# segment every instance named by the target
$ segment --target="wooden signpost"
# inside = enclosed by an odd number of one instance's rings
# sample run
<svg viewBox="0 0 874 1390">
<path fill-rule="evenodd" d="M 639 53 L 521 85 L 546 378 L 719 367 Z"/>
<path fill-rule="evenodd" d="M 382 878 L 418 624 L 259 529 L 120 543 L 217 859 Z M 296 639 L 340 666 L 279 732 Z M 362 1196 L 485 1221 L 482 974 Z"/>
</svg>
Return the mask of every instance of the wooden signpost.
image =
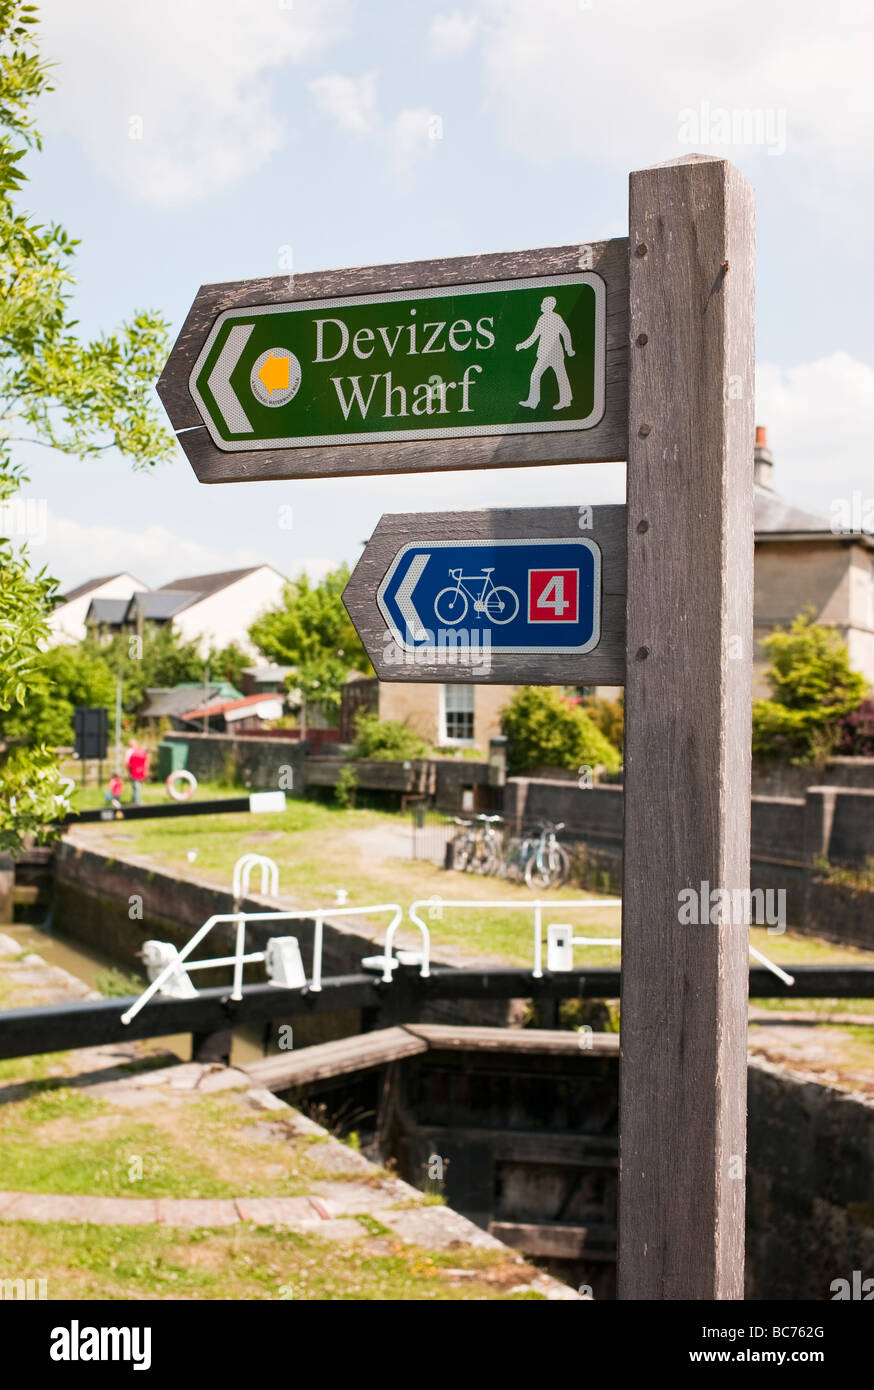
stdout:
<svg viewBox="0 0 874 1390">
<path fill-rule="evenodd" d="M 201 482 L 371 474 L 624 459 L 626 438 L 628 271 L 625 239 L 583 245 L 299 275 L 202 287 L 194 302 L 157 387 L 181 445 Z"/>
<path fill-rule="evenodd" d="M 743 1296 L 746 1069 L 747 924 L 725 920 L 702 901 L 698 926 L 685 925 L 689 889 L 748 890 L 753 548 L 753 195 L 743 177 L 727 161 L 695 155 L 630 175 L 629 238 L 568 247 L 305 275 L 202 288 L 158 384 L 162 400 L 199 480 L 213 482 L 628 459 L 627 506 L 534 508 L 382 517 L 343 598 L 382 680 L 626 685 L 625 788 L 620 1126 L 619 1297 L 625 1299 L 737 1299 Z"/>
</svg>

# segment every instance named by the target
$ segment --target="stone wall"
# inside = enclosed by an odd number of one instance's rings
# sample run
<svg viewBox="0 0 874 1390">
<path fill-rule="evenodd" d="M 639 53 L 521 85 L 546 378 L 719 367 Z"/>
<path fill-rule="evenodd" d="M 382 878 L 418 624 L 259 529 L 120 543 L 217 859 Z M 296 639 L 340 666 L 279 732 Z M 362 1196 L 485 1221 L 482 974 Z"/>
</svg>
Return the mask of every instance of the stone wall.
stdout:
<svg viewBox="0 0 874 1390">
<path fill-rule="evenodd" d="M 314 755 L 307 747 L 288 740 L 212 734 L 169 733 L 166 740 L 187 744 L 186 767 L 202 780 L 235 780 L 254 790 L 283 789 L 292 796 L 304 796 L 309 788 L 336 786 L 343 764 L 339 748 Z M 475 759 L 446 757 L 403 762 L 358 759 L 354 763 L 358 787 L 367 790 L 427 796 L 441 809 L 455 812 L 462 808 L 464 790 L 472 790 L 475 811 L 500 809 L 493 787 L 489 763 Z"/>
<path fill-rule="evenodd" d="M 808 787 L 803 798 L 753 796 L 751 810 L 751 888 L 785 893 L 787 924 L 800 930 L 866 949 L 874 949 L 874 892 L 846 881 L 831 881 L 821 862 L 859 871 L 874 854 L 874 790 Z M 532 778 L 510 778 L 504 792 L 504 815 L 511 832 L 545 819 L 566 824 L 561 838 L 577 845 L 577 864 L 584 887 L 614 891 L 621 881 L 623 834 L 623 787 L 601 785 L 581 790 L 573 781 Z"/>
<path fill-rule="evenodd" d="M 863 1278 L 874 1276 L 874 1102 L 798 1077 L 762 1060 L 755 1060 L 748 1069 L 747 1299 L 831 1300 L 830 1282 L 841 1277 L 852 1281 L 853 1270 L 861 1270 Z"/>
<path fill-rule="evenodd" d="M 830 760 L 823 769 L 816 769 L 768 760 L 754 760 L 752 772 L 752 792 L 754 796 L 790 797 L 803 798 L 807 787 L 812 784 L 842 788 L 874 790 L 874 758 L 837 757 Z"/>
<path fill-rule="evenodd" d="M 303 794 L 305 783 L 303 770 L 306 754 L 305 748 L 290 740 L 217 734 L 189 733 L 167 733 L 165 741 L 187 744 L 186 766 L 199 780 L 237 782 L 253 790 L 285 790 L 290 795 Z"/>
</svg>

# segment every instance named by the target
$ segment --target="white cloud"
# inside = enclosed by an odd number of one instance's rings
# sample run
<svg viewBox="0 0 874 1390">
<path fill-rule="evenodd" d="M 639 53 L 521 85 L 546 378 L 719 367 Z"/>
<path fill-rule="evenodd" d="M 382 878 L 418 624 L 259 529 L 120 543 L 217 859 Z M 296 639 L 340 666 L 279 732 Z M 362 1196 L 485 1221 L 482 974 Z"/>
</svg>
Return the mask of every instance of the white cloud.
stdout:
<svg viewBox="0 0 874 1390">
<path fill-rule="evenodd" d="M 405 108 L 399 112 L 395 119 L 392 130 L 393 148 L 393 163 L 396 173 L 405 174 L 418 156 L 436 148 L 436 143 L 443 138 L 443 119 L 427 108 Z"/>
<path fill-rule="evenodd" d="M 310 82 L 309 87 L 321 109 L 334 118 L 341 128 L 361 133 L 369 132 L 374 127 L 376 116 L 376 74 L 369 71 L 358 78 L 349 78 L 337 74 L 327 75 Z"/>
<path fill-rule="evenodd" d="M 303 557 L 295 561 L 290 573 L 290 578 L 296 579 L 305 573 L 312 582 L 319 581 L 338 566 L 338 559 L 323 555 L 313 555 Z"/>
<path fill-rule="evenodd" d="M 761 364 L 757 370 L 756 421 L 768 428 L 768 443 L 774 455 L 774 488 L 786 498 L 828 517 L 832 501 L 860 489 L 867 497 L 874 492 L 874 464 L 870 424 L 874 414 L 874 368 L 843 352 L 836 352 L 821 359 L 784 369 L 772 364 Z"/>
<path fill-rule="evenodd" d="M 150 586 L 157 587 L 171 581 L 179 575 L 215 572 L 261 564 L 264 555 L 251 548 L 216 549 L 186 538 L 162 525 L 151 525 L 139 531 L 128 531 L 116 526 L 80 523 L 70 518 L 54 514 L 49 507 L 46 544 L 33 552 L 33 558 L 61 580 L 61 591 L 66 590 L 96 575 L 128 571 Z"/>
<path fill-rule="evenodd" d="M 788 150 L 847 162 L 867 155 L 874 133 L 874 86 L 870 79 L 874 10 L 865 0 L 837 0 L 825 8 L 819 0 L 796 0 L 791 9 L 754 0 L 667 0 L 655 6 L 648 0 L 597 0 L 586 8 L 568 0 L 481 0 L 486 93 L 506 139 L 516 149 L 542 162 L 575 154 L 608 162 L 648 163 L 694 150 L 679 140 L 680 111 L 707 103 L 713 109 L 784 112 Z M 732 158 L 767 153 L 767 142 L 735 148 Z M 697 146 L 707 152 L 724 154 L 732 151 L 711 141 Z"/>
<path fill-rule="evenodd" d="M 454 10 L 450 15 L 437 15 L 428 29 L 428 40 L 433 50 L 440 56 L 455 56 L 469 47 L 480 25 L 479 17 L 475 14 L 466 15 Z"/>
<path fill-rule="evenodd" d="M 264 163 L 283 142 L 283 129 L 273 107 L 272 77 L 276 72 L 323 49 L 341 33 L 345 0 L 296 0 L 288 8 L 275 0 L 149 0 L 146 4 L 109 0 L 44 0 L 40 6 L 45 56 L 58 64 L 55 73 L 56 94 L 46 99 L 44 123 L 73 133 L 102 167 L 108 170 L 135 195 L 155 203 L 180 204 L 206 197 Z"/>
</svg>

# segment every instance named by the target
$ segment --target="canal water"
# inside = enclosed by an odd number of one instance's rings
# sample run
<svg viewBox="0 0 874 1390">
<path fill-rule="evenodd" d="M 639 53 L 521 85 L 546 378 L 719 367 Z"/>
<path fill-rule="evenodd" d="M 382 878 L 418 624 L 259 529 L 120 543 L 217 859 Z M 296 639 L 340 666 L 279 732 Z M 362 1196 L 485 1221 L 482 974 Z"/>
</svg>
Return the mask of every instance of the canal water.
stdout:
<svg viewBox="0 0 874 1390">
<path fill-rule="evenodd" d="M 132 974 L 129 967 L 108 955 L 59 931 L 46 922 L 17 921 L 13 924 L 4 924 L 2 932 L 17 941 L 22 949 L 28 949 L 39 955 L 50 964 L 61 968 L 85 983 L 94 990 L 98 990 L 98 977 L 107 970 L 120 970 L 126 976 Z M 262 1057 L 264 1050 L 259 1032 L 253 1028 L 234 1031 L 232 1047 L 232 1063 L 242 1065 Z M 183 1061 L 191 1058 L 191 1034 L 180 1034 L 146 1041 L 157 1043 L 175 1054 Z"/>
</svg>

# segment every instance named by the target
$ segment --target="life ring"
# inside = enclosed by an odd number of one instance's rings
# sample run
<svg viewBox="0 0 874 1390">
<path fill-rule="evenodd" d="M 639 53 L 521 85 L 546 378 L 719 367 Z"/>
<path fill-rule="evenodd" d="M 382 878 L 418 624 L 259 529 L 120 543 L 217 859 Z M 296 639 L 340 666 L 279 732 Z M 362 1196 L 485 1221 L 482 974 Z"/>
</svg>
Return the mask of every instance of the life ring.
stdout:
<svg viewBox="0 0 874 1390">
<path fill-rule="evenodd" d="M 175 802 L 186 802 L 191 799 L 197 789 L 197 781 L 192 773 L 184 769 L 180 769 L 170 774 L 164 783 L 168 793 Z M 185 784 L 180 787 L 179 782 Z"/>
</svg>

